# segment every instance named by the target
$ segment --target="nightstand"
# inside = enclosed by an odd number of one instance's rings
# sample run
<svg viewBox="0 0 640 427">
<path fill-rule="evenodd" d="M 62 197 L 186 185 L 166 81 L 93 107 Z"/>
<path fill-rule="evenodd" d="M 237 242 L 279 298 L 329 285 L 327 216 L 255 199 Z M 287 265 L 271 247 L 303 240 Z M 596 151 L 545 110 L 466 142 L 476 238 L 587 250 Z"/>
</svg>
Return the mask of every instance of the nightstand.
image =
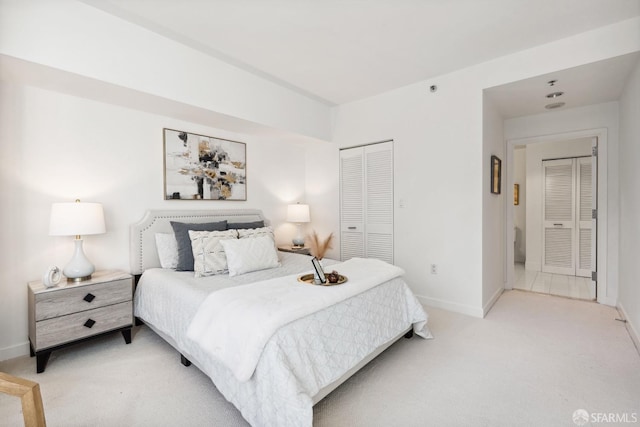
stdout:
<svg viewBox="0 0 640 427">
<path fill-rule="evenodd" d="M 283 252 L 298 253 L 296 254 L 310 255 L 310 249 L 307 247 L 284 246 L 283 246 L 282 247 L 278 247 L 278 250 Z"/>
<path fill-rule="evenodd" d="M 110 332 L 121 331 L 127 345 L 131 342 L 131 329 L 133 325 L 133 279 L 130 274 L 120 271 L 97 271 L 90 280 L 79 282 L 68 282 L 64 279 L 59 285 L 46 289 L 40 280 L 28 283 L 29 337 L 32 357 L 37 356 L 37 373 L 44 372 L 51 352 Z"/>
</svg>

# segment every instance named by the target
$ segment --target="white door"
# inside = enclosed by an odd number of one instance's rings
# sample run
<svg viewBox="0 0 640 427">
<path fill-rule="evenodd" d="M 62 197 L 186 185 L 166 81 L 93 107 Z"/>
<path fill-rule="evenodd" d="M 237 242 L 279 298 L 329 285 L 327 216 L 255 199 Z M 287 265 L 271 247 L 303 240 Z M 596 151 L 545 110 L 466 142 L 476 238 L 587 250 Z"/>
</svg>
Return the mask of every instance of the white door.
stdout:
<svg viewBox="0 0 640 427">
<path fill-rule="evenodd" d="M 577 188 L 576 192 L 577 196 L 577 221 L 575 245 L 577 251 L 576 276 L 590 277 L 594 264 L 592 248 L 593 233 L 592 220 L 592 210 L 593 200 L 592 184 L 593 172 L 592 160 L 589 156 L 588 158 L 577 158 L 577 164 L 576 171 L 578 175 L 576 180 Z"/>
<path fill-rule="evenodd" d="M 365 257 L 364 222 L 364 151 L 361 147 L 340 151 L 340 203 L 341 225 L 341 259 L 346 260 L 355 257 Z"/>
<path fill-rule="evenodd" d="M 597 299 L 597 242 L 598 194 L 598 138 L 596 137 L 592 139 L 591 173 L 592 183 L 591 181 L 592 194 L 591 205 L 592 203 L 591 230 L 591 260 L 592 284 L 594 291 L 594 295 Z"/>
<path fill-rule="evenodd" d="M 575 188 L 574 184 L 575 168 L 575 163 L 573 159 L 543 161 L 543 243 L 542 272 L 570 275 L 575 275 L 575 252 L 574 239 L 575 217 Z"/>
<path fill-rule="evenodd" d="M 595 240 L 596 224 L 592 214 L 596 203 L 593 191 L 597 174 L 595 157 L 578 158 L 543 161 L 544 180 L 543 213 L 544 225 L 543 230 L 543 272 L 590 277 L 595 269 Z"/>
<path fill-rule="evenodd" d="M 366 198 L 365 235 L 365 249 L 367 257 L 380 259 L 389 263 L 393 263 L 393 159 L 392 142 L 374 144 L 364 147 L 366 174 L 365 178 Z"/>
<path fill-rule="evenodd" d="M 341 150 L 340 155 L 341 248 L 341 259 L 346 260 L 353 257 L 366 257 L 380 259 L 393 264 L 393 146 L 391 141 L 359 147 Z"/>
</svg>

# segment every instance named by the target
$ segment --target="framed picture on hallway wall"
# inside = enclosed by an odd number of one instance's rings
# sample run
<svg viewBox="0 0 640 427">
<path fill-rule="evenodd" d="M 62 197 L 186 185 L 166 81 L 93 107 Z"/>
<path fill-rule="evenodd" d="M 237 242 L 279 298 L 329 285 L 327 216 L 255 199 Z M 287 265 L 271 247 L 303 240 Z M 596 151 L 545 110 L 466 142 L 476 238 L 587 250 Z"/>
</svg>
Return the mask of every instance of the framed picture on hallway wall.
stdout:
<svg viewBox="0 0 640 427">
<path fill-rule="evenodd" d="M 246 182 L 246 147 L 245 143 L 164 128 L 164 200 L 219 200 L 242 201 L 247 200 Z"/>
<path fill-rule="evenodd" d="M 491 193 L 496 194 L 501 194 L 501 160 L 497 156 L 493 155 L 491 157 Z"/>
</svg>

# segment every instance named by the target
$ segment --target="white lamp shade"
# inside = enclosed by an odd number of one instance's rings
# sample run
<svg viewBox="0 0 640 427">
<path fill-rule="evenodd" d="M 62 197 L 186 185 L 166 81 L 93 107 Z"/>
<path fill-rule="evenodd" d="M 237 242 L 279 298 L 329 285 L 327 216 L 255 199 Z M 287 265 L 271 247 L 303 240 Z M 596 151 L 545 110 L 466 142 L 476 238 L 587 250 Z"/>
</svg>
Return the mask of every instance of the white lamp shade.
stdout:
<svg viewBox="0 0 640 427">
<path fill-rule="evenodd" d="M 287 221 L 297 223 L 306 223 L 310 222 L 310 218 L 309 205 L 305 204 L 300 204 L 296 204 L 288 205 Z"/>
<path fill-rule="evenodd" d="M 101 203 L 87 203 L 76 201 L 78 202 L 60 203 L 53 203 L 51 211 L 49 231 L 49 235 L 56 236 L 89 235 L 96 234 L 101 234 L 106 232 L 103 209 Z"/>
</svg>

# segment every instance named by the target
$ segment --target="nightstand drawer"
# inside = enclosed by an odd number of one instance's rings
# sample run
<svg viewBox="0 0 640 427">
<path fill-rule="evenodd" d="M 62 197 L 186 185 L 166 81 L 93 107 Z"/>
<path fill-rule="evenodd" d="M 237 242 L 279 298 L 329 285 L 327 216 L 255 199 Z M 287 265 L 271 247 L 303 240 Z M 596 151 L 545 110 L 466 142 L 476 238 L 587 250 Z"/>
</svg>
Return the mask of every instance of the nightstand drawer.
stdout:
<svg viewBox="0 0 640 427">
<path fill-rule="evenodd" d="M 130 278 L 109 282 L 83 286 L 75 286 L 67 288 L 63 287 L 54 291 L 38 293 L 35 297 L 35 302 L 37 306 L 36 317 L 35 321 L 39 321 L 69 314 L 132 300 L 132 282 Z"/>
<path fill-rule="evenodd" d="M 111 330 L 131 325 L 133 321 L 133 317 L 132 300 L 119 304 L 103 307 L 68 315 L 37 322 L 36 327 L 36 342 L 32 343 L 37 351 L 94 335 Z"/>
</svg>

